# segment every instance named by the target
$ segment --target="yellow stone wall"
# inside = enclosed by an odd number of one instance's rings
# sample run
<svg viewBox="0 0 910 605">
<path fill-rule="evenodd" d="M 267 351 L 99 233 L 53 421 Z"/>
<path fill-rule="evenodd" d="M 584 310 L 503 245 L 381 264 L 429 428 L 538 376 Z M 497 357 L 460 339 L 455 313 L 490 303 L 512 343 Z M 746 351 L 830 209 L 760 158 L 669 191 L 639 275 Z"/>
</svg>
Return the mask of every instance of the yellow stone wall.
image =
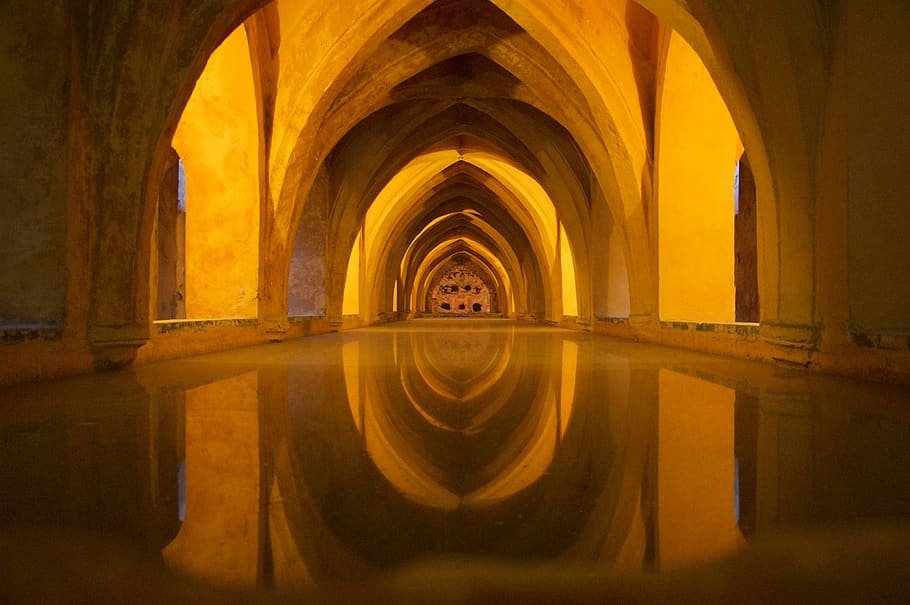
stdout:
<svg viewBox="0 0 910 605">
<path fill-rule="evenodd" d="M 734 174 L 741 151 L 741 145 L 735 126 L 713 81 L 699 58 L 680 36 L 674 33 L 670 38 L 664 61 L 658 120 L 657 151 L 657 200 L 659 216 L 660 319 L 665 320 L 731 322 L 735 320 L 734 259 Z"/>
<path fill-rule="evenodd" d="M 259 135 L 255 94 L 246 33 L 240 27 L 213 53 L 184 111 L 172 143 L 185 165 L 187 197 L 186 233 L 186 315 L 188 319 L 256 317 L 259 265 Z"/>
<path fill-rule="evenodd" d="M 562 308 L 562 315 L 565 317 L 574 317 L 578 315 L 578 294 L 576 286 L 576 269 L 570 242 L 564 228 L 560 227 L 559 249 L 561 280 Z"/>
</svg>

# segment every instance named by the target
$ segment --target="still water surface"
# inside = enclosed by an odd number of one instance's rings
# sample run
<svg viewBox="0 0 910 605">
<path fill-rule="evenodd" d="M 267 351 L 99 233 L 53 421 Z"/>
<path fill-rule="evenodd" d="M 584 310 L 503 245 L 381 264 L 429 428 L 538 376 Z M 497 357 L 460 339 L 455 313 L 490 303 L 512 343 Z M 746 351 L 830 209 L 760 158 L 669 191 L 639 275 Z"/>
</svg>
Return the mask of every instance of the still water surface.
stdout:
<svg viewBox="0 0 910 605">
<path fill-rule="evenodd" d="M 910 516 L 910 394 L 904 390 L 540 326 L 519 325 L 505 320 L 417 320 L 0 391 L 0 528 L 75 527 L 101 532 L 154 555 L 169 569 L 220 587 L 294 589 L 331 582 L 345 582 L 428 556 L 450 555 L 581 564 L 611 570 L 671 569 L 734 554 L 762 534 L 785 528 L 902 520 Z"/>
</svg>

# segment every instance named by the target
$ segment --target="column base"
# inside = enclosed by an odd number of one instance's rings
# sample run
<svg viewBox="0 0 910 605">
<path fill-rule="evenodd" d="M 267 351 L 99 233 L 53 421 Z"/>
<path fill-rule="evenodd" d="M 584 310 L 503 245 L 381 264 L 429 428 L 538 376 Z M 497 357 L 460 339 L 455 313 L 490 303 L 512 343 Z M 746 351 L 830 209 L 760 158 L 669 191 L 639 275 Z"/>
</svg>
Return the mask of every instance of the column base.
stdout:
<svg viewBox="0 0 910 605">
<path fill-rule="evenodd" d="M 760 334 L 763 340 L 769 344 L 783 348 L 810 351 L 816 350 L 820 341 L 821 330 L 819 326 L 809 325 L 762 322 L 760 326 Z"/>
<path fill-rule="evenodd" d="M 149 326 L 145 324 L 127 324 L 125 325 L 89 325 L 87 331 L 87 339 L 94 361 L 95 368 L 99 370 L 106 370 L 119 369 L 130 365 L 136 358 L 137 350 L 149 340 Z"/>
<path fill-rule="evenodd" d="M 284 340 L 290 328 L 290 320 L 286 319 L 274 319 L 270 320 L 264 319 L 259 319 L 259 324 L 260 332 L 264 338 L 271 342 L 280 342 Z"/>
</svg>

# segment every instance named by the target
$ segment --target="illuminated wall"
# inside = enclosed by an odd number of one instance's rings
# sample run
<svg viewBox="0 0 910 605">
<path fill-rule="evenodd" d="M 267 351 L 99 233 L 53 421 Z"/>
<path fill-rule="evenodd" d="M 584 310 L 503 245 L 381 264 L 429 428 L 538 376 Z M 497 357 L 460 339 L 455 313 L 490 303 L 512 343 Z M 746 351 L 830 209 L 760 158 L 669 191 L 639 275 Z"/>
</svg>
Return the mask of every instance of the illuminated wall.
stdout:
<svg viewBox="0 0 910 605">
<path fill-rule="evenodd" d="M 343 315 L 356 315 L 360 314 L 361 279 L 361 268 L 363 253 L 363 240 L 361 231 L 357 235 L 349 257 L 344 285 L 342 311 Z"/>
<path fill-rule="evenodd" d="M 657 155 L 659 227 L 659 304 L 661 320 L 734 322 L 734 174 L 742 148 L 735 126 L 713 81 L 699 58 L 678 34 L 671 33 L 664 61 L 661 93 L 659 98 Z"/>
<path fill-rule="evenodd" d="M 562 313 L 564 317 L 573 317 L 578 315 L 578 295 L 576 285 L 576 279 L 575 264 L 572 249 L 564 227 L 560 226 L 559 247 L 561 278 L 562 308 Z"/>
<path fill-rule="evenodd" d="M 173 144 L 185 166 L 187 198 L 186 234 L 186 318 L 256 317 L 259 259 L 259 136 L 255 95 L 247 38 L 243 28 L 239 28 L 213 53 L 187 105 L 173 139 Z"/>
</svg>

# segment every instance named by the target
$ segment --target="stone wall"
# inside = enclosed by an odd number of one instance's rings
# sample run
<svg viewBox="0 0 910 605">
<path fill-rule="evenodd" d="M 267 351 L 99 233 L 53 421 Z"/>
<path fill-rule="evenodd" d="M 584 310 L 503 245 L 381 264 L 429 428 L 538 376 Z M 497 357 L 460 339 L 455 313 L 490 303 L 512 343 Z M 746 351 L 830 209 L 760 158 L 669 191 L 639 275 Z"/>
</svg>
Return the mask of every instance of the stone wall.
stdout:
<svg viewBox="0 0 910 605">
<path fill-rule="evenodd" d="M 427 311 L 432 313 L 466 315 L 477 313 L 489 313 L 498 311 L 497 298 L 493 281 L 485 270 L 475 262 L 466 259 L 452 261 L 439 271 L 432 281 L 427 294 Z"/>
<path fill-rule="evenodd" d="M 57 324 L 63 320 L 65 303 L 66 187 L 66 105 L 60 101 L 67 93 L 67 37 L 65 8 L 62 3 L 48 0 L 4 10 L 0 25 L 0 81 L 4 82 L 0 90 L 0 174 L 4 189 L 0 197 L 0 260 L 0 325 Z"/>
</svg>

